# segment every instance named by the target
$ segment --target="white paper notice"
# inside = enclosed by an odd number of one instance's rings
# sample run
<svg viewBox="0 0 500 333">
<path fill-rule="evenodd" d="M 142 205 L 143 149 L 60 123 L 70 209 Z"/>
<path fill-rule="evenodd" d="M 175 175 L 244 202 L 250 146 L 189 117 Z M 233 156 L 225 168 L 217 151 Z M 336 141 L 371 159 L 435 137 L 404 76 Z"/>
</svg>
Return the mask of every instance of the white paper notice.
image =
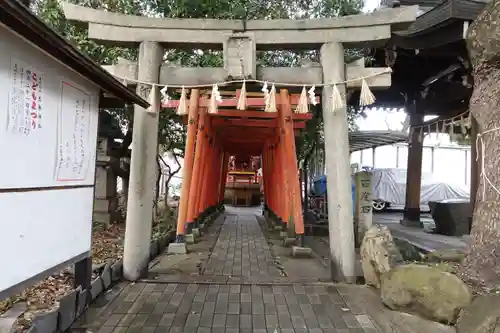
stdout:
<svg viewBox="0 0 500 333">
<path fill-rule="evenodd" d="M 90 106 L 90 95 L 66 82 L 62 82 L 62 88 L 61 109 L 59 110 L 58 141 L 57 159 L 55 176 L 57 181 L 69 181 L 84 180 L 89 169 L 91 155 L 90 152 L 90 123 L 91 119 Z"/>
<path fill-rule="evenodd" d="M 11 58 L 11 85 L 9 93 L 9 99 L 8 122 L 7 132 L 17 136 L 29 136 L 35 133 L 42 128 L 43 106 L 44 97 L 43 82 L 43 74 L 30 66 L 17 59 Z"/>
</svg>

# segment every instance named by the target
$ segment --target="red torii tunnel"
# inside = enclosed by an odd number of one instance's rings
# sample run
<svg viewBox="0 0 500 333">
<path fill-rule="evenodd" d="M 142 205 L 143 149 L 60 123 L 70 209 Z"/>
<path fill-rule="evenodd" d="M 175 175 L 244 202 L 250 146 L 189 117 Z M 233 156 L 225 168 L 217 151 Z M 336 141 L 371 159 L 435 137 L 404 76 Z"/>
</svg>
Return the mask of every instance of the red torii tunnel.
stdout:
<svg viewBox="0 0 500 333">
<path fill-rule="evenodd" d="M 208 96 L 201 96 L 199 90 L 191 89 L 188 114 L 184 120 L 187 131 L 182 184 L 177 223 L 177 243 L 192 242 L 198 231 L 199 224 L 207 215 L 223 208 L 225 186 L 228 173 L 230 156 L 237 155 L 239 159 L 249 160 L 253 157 L 260 156 L 265 206 L 266 211 L 285 227 L 289 237 L 296 237 L 303 245 L 304 225 L 300 192 L 299 173 L 296 154 L 295 137 L 305 126 L 305 122 L 311 118 L 312 114 L 298 114 L 291 111 L 299 101 L 299 95 L 290 95 L 287 89 L 282 89 L 276 95 L 276 112 L 264 112 L 265 102 L 263 97 L 250 97 L 246 99 L 247 110 L 236 110 L 240 92 L 236 90 L 236 97 L 225 99 L 219 104 L 217 113 L 207 113 L 210 102 Z M 169 100 L 162 106 L 166 108 L 178 108 L 179 100 Z"/>
</svg>

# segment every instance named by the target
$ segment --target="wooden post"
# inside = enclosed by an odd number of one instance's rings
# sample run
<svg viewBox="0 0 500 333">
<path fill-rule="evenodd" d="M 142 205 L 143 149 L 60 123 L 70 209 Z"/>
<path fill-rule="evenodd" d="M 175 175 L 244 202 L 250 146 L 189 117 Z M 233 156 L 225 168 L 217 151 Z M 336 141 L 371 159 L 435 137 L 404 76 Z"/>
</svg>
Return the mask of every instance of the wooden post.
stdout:
<svg viewBox="0 0 500 333">
<path fill-rule="evenodd" d="M 263 173 L 265 170 L 266 174 L 266 179 L 264 183 L 265 188 L 264 189 L 264 197 L 267 198 L 267 204 L 270 210 L 274 211 L 273 202 L 273 186 L 274 188 L 273 177 L 275 171 L 273 171 L 273 163 L 272 158 L 273 146 L 272 142 L 269 142 L 267 153 L 266 163 L 263 167 Z"/>
<path fill-rule="evenodd" d="M 286 225 L 287 231 L 294 232 L 293 220 L 291 212 L 291 205 L 293 204 L 287 175 L 289 169 L 288 160 L 286 154 L 286 148 L 285 144 L 283 124 L 280 124 L 281 128 L 280 132 L 280 136 L 278 144 L 278 152 L 279 156 L 278 165 L 278 171 L 280 175 L 280 179 L 279 183 L 281 188 L 281 198 L 278 197 L 280 193 L 277 193 L 277 199 L 280 204 L 280 208 L 281 218 Z"/>
<path fill-rule="evenodd" d="M 294 208 L 295 204 L 291 176 L 292 169 L 290 153 L 291 149 L 289 137 L 289 130 L 286 119 L 289 116 L 282 104 L 278 108 L 279 127 L 280 139 L 282 170 L 283 175 L 282 177 L 284 186 L 284 198 L 288 203 L 286 206 L 285 214 L 284 218 L 287 225 L 288 238 L 295 238 L 295 223 Z M 283 93 L 283 88 L 280 92 L 280 98 L 283 99 Z"/>
<path fill-rule="evenodd" d="M 219 146 L 217 140 L 215 140 L 215 146 L 212 165 L 211 176 L 211 181 L 212 179 L 211 185 L 209 189 L 209 200 L 208 207 L 212 208 L 215 204 L 214 198 L 216 197 L 215 194 L 214 190 L 219 187 L 219 178 L 217 174 L 220 169 L 219 168 L 220 155 L 219 152 Z M 214 138 L 217 139 L 217 137 Z"/>
<path fill-rule="evenodd" d="M 267 194 L 264 190 L 265 186 L 267 186 L 269 179 L 268 159 L 269 157 L 269 141 L 266 141 L 265 145 L 264 146 L 261 158 L 262 177 L 261 184 L 262 182 L 261 189 L 262 193 L 264 193 L 264 207 L 269 207 L 269 198 Z"/>
<path fill-rule="evenodd" d="M 420 201 L 421 183 L 422 165 L 423 139 L 420 135 L 420 131 L 412 131 L 408 148 L 407 180 L 406 187 L 406 199 L 403 218 L 400 224 L 407 226 L 423 228 L 423 224 L 420 219 Z M 417 101 L 415 96 L 410 96 L 407 108 L 408 112 L 410 115 L 410 127 L 420 126 L 423 122 L 424 116 L 418 108 Z"/>
<path fill-rule="evenodd" d="M 190 192 L 190 187 L 192 178 L 192 174 L 194 159 L 195 138 L 196 132 L 198 113 L 198 107 L 199 91 L 196 89 L 192 89 L 191 92 L 189 109 L 188 120 L 188 124 L 183 170 L 183 179 L 180 198 L 177 225 L 177 232 L 176 243 L 184 243 L 185 225 Z"/>
<path fill-rule="evenodd" d="M 213 172 L 214 166 L 214 159 L 216 148 L 216 135 L 212 134 L 211 140 L 212 140 L 210 147 L 209 158 L 207 166 L 206 176 L 207 178 L 205 182 L 206 186 L 203 188 L 204 194 L 204 201 L 202 211 L 206 211 L 210 206 L 211 197 L 210 199 L 211 188 L 214 184 Z"/>
<path fill-rule="evenodd" d="M 281 89 L 280 94 L 282 103 L 280 108 L 282 111 L 281 117 L 283 122 L 285 131 L 284 136 L 285 140 L 285 144 L 288 149 L 286 154 L 287 160 L 287 176 L 292 206 L 292 213 L 294 224 L 294 232 L 299 238 L 300 247 L 304 245 L 304 225 L 302 213 L 302 208 L 300 196 L 300 190 L 299 177 L 296 152 L 292 109 L 288 92 L 286 89 Z"/>
<path fill-rule="evenodd" d="M 354 284 L 356 280 L 355 263 L 356 258 L 355 253 L 353 220 L 351 176 L 350 171 L 347 111 L 346 106 L 334 110 L 331 96 L 333 87 L 327 84 L 323 87 L 322 96 L 322 113 L 324 122 L 325 158 L 327 180 L 329 237 L 330 243 L 332 280 L 337 281 L 342 281 Z M 345 78 L 344 48 L 341 43 L 331 43 L 323 44 L 320 50 L 320 57 L 323 73 L 324 83 L 343 82 Z M 345 96 L 346 90 L 345 84 L 336 84 L 341 96 Z"/>
<path fill-rule="evenodd" d="M 219 187 L 220 189 L 222 183 L 224 182 L 222 177 L 223 173 L 224 152 L 222 146 L 222 142 L 219 142 L 218 147 L 217 164 L 216 175 L 218 178 L 217 185 L 214 189 L 214 205 L 217 206 L 219 205 Z"/>
<path fill-rule="evenodd" d="M 220 185 L 219 196 L 219 202 L 220 204 L 224 203 L 225 197 L 225 189 L 228 171 L 229 155 L 230 157 L 229 153 L 225 152 L 224 152 L 222 172 L 222 181 Z"/>
<path fill-rule="evenodd" d="M 218 186 L 214 189 L 216 197 L 216 205 L 220 205 L 220 189 L 222 185 L 225 181 L 223 180 L 224 168 L 224 161 L 225 153 L 224 153 L 222 145 L 221 144 L 220 149 L 219 166 L 220 164 L 218 178 L 219 178 L 218 182 Z"/>
<path fill-rule="evenodd" d="M 209 130 L 211 127 L 211 117 L 206 117 L 203 132 L 201 138 L 203 142 L 203 150 L 200 159 L 201 162 L 199 171 L 200 173 L 200 180 L 198 188 L 195 190 L 199 193 L 196 196 L 195 206 L 194 211 L 194 215 L 197 220 L 201 212 L 200 210 L 200 206 L 203 199 L 202 196 L 202 190 L 204 186 L 205 180 L 206 177 L 202 176 L 206 173 L 208 155 L 209 147 Z"/>
<path fill-rule="evenodd" d="M 283 175 L 284 171 L 283 169 L 284 167 L 283 163 L 282 151 L 278 137 L 275 143 L 274 148 L 273 163 L 273 167 L 276 171 L 274 176 L 273 183 L 274 192 L 273 199 L 276 211 L 275 212 L 282 222 L 286 223 L 286 212 L 289 201 L 286 196 L 286 180 Z M 280 192 L 282 196 L 280 201 Z"/>
<path fill-rule="evenodd" d="M 276 182 L 276 177 L 278 172 L 277 167 L 275 163 L 276 153 L 276 147 L 274 142 L 270 146 L 268 161 L 269 161 L 266 167 L 268 169 L 269 179 L 268 185 L 266 185 L 266 193 L 269 193 L 269 204 L 270 208 L 273 213 L 278 214 L 279 210 L 276 204 L 275 198 L 275 194 L 277 189 L 279 185 Z"/>
<path fill-rule="evenodd" d="M 217 205 L 219 205 L 223 204 L 224 190 L 226 181 L 225 174 L 225 165 L 227 164 L 226 159 L 226 154 L 224 150 L 224 147 L 221 142 L 220 150 L 221 152 L 220 172 L 221 171 L 220 177 L 219 186 L 217 190 Z"/>
<path fill-rule="evenodd" d="M 215 189 L 219 188 L 219 178 L 217 173 L 220 173 L 220 157 L 219 142 L 217 135 L 214 135 L 214 149 L 212 157 L 211 170 L 210 177 L 211 175 L 211 184 L 208 190 L 209 192 L 209 200 L 207 206 L 211 208 L 216 205 L 216 200 Z"/>
<path fill-rule="evenodd" d="M 194 226 L 193 222 L 194 223 L 197 216 L 196 215 L 197 205 L 196 207 L 197 198 L 199 195 L 199 190 L 202 176 L 201 171 L 203 160 L 202 160 L 204 152 L 205 147 L 204 134 L 205 120 L 207 117 L 206 112 L 206 108 L 199 108 L 198 130 L 196 136 L 196 147 L 194 157 L 193 167 L 192 174 L 192 180 L 190 185 L 188 205 L 186 220 L 188 224 L 187 233 L 191 233 L 190 232 Z"/>
<path fill-rule="evenodd" d="M 206 209 L 207 198 L 208 190 L 211 181 L 210 176 L 211 167 L 212 159 L 213 152 L 214 138 L 212 127 L 212 120 L 209 116 L 206 123 L 207 139 L 206 147 L 204 155 L 205 155 L 203 168 L 202 175 L 202 186 L 199 190 L 201 194 L 200 199 L 198 203 L 198 216 L 203 213 Z"/>
</svg>

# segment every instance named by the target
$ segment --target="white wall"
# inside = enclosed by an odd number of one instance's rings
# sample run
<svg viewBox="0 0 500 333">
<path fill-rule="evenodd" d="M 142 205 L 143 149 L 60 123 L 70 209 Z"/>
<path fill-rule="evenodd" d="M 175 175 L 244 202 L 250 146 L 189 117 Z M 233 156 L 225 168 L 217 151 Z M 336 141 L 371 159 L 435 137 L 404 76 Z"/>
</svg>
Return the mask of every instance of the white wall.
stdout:
<svg viewBox="0 0 500 333">
<path fill-rule="evenodd" d="M 1 262 L 4 268 L 0 275 L 0 300 L 51 273 L 62 265 L 68 265 L 88 255 L 91 248 L 92 216 L 97 132 L 99 88 L 8 30 L 0 25 L 0 100 L 0 153 L 2 157 L 0 168 L 0 242 Z"/>
</svg>

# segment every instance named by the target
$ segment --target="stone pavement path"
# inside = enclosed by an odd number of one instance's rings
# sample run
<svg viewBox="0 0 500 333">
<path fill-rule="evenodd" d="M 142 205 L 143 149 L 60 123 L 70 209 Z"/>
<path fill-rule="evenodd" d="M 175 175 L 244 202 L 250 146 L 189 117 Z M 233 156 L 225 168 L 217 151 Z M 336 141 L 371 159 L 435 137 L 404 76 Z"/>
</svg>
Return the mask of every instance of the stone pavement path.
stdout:
<svg viewBox="0 0 500 333">
<path fill-rule="evenodd" d="M 280 271 L 274 264 L 271 250 L 256 218 L 255 211 L 228 209 L 226 218 L 204 271 L 204 276 L 231 275 L 253 277 L 268 277 L 270 282 L 257 284 L 247 283 L 206 283 L 200 282 L 194 283 L 188 279 L 168 283 L 148 281 L 130 284 L 122 283 L 90 309 L 89 313 L 76 323 L 72 328 L 73 332 L 85 330 L 95 333 L 132 333 L 136 332 L 155 333 L 179 333 L 183 332 L 204 333 L 300 333 L 304 332 L 321 333 L 373 333 L 378 332 L 369 316 L 342 287 L 331 284 L 281 284 L 273 283 L 273 278 L 280 276 Z M 313 265 L 315 259 L 310 259 Z"/>
<path fill-rule="evenodd" d="M 227 216 L 204 273 L 206 275 L 223 275 L 253 277 L 281 277 L 280 272 L 274 263 L 267 240 L 265 238 L 255 215 L 247 215 L 242 214 Z"/>
</svg>

